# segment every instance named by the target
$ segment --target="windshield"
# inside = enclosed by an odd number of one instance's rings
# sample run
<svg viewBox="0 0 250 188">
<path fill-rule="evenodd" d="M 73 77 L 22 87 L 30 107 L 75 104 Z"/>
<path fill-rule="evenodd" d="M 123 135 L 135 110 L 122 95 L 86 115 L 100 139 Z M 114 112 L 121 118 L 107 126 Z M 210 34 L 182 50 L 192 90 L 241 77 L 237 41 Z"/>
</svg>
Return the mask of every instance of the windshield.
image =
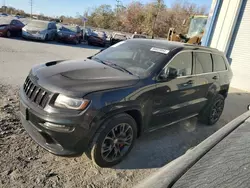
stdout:
<svg viewBox="0 0 250 188">
<path fill-rule="evenodd" d="M 28 27 L 32 27 L 46 29 L 48 27 L 48 23 L 47 22 L 37 21 L 32 21 L 28 23 Z"/>
<path fill-rule="evenodd" d="M 62 31 L 73 32 L 71 31 L 76 32 L 77 32 L 77 28 L 73 26 L 63 26 L 58 30 Z"/>
<path fill-rule="evenodd" d="M 207 17 L 194 17 L 196 18 L 192 18 L 191 21 L 189 29 L 187 36 L 190 37 L 192 37 L 200 34 L 203 33 L 207 22 Z"/>
<path fill-rule="evenodd" d="M 121 67 L 122 67 L 133 74 L 138 76 L 143 77 L 151 73 L 152 70 L 155 65 L 163 61 L 167 54 L 159 52 L 162 50 L 164 51 L 164 49 L 154 48 L 154 46 L 129 42 L 124 41 L 114 45 L 102 52 L 93 57 L 94 61 L 95 59 L 100 60 L 109 64 L 115 64 Z M 154 50 L 157 49 L 159 50 Z"/>
</svg>

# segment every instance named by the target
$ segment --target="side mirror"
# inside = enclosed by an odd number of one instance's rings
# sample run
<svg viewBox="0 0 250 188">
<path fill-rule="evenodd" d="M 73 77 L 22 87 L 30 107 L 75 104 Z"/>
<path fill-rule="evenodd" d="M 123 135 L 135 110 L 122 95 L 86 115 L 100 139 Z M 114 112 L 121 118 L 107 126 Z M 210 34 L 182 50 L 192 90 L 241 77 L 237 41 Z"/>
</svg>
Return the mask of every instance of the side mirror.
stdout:
<svg viewBox="0 0 250 188">
<path fill-rule="evenodd" d="M 249 106 L 248 104 L 247 109 L 250 110 L 250 105 Z"/>
<path fill-rule="evenodd" d="M 177 70 L 174 68 L 166 68 L 168 69 L 164 69 L 160 75 L 159 78 L 164 81 L 167 80 L 175 79 L 177 76 Z"/>
</svg>

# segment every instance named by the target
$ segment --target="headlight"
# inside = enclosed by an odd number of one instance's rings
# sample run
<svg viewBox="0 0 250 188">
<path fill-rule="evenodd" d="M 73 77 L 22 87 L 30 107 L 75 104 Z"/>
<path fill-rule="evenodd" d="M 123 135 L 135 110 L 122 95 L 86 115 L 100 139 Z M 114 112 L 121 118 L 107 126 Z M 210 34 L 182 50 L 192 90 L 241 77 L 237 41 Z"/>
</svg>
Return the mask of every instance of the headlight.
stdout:
<svg viewBox="0 0 250 188">
<path fill-rule="evenodd" d="M 65 96 L 61 94 L 59 94 L 55 101 L 54 105 L 57 107 L 64 108 L 79 110 L 84 110 L 87 106 L 89 104 L 89 100 L 83 99 L 72 98 Z"/>
<path fill-rule="evenodd" d="M 75 36 L 76 35 L 71 35 L 68 37 L 74 38 Z"/>
<path fill-rule="evenodd" d="M 6 26 L 1 26 L 0 29 L 2 30 L 6 28 Z"/>
</svg>

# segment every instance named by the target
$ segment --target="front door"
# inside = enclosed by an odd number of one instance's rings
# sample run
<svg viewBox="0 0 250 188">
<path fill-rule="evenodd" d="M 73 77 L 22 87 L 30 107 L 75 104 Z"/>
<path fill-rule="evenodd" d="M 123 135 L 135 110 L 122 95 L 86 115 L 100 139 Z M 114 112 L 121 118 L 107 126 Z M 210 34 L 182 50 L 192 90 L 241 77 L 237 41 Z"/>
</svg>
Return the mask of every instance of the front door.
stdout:
<svg viewBox="0 0 250 188">
<path fill-rule="evenodd" d="M 193 74 L 194 70 L 193 61 L 193 56 L 192 52 L 181 52 L 174 57 L 171 61 L 163 70 L 171 68 L 176 69 L 177 73 L 177 78 L 168 80 L 161 82 L 156 83 L 156 87 L 154 95 L 152 110 L 152 118 L 150 124 L 151 128 L 160 127 L 172 123 L 181 119 L 192 115 L 196 113 L 195 106 L 197 102 L 198 96 L 198 89 L 196 86 L 197 78 Z"/>
</svg>

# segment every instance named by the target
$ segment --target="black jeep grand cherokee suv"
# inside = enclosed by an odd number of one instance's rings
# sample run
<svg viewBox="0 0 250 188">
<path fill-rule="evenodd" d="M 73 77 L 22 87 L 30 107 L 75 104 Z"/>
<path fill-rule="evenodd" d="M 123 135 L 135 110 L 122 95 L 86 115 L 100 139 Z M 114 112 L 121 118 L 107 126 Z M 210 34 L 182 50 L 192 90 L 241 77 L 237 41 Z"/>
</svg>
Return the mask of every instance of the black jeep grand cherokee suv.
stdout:
<svg viewBox="0 0 250 188">
<path fill-rule="evenodd" d="M 132 39 L 118 43 L 103 51 L 85 60 L 79 61 L 55 61 L 33 67 L 20 91 L 20 101 L 21 117 L 24 128 L 37 143 L 50 152 L 59 155 L 77 155 L 85 152 L 98 165 L 102 167 L 108 167 L 119 163 L 131 150 L 136 138 L 145 132 L 152 131 L 191 117 L 198 115 L 200 120 L 205 123 L 211 125 L 217 122 L 222 112 L 232 76 L 230 67 L 223 53 L 215 49 L 165 41 Z"/>
</svg>

